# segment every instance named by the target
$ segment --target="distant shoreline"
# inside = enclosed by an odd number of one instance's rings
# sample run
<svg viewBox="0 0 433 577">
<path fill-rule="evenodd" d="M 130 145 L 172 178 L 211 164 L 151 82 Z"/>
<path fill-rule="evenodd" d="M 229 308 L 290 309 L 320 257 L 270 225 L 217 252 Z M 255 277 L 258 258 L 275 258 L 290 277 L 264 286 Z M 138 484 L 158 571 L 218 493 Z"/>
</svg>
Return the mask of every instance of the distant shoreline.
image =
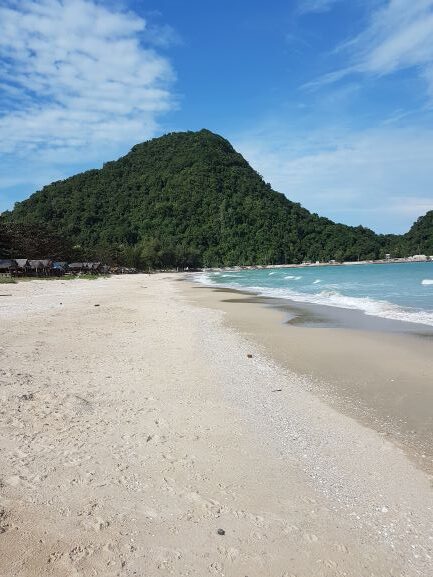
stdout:
<svg viewBox="0 0 433 577">
<path fill-rule="evenodd" d="M 433 262 L 433 259 L 430 257 L 426 259 L 415 259 L 412 257 L 406 257 L 408 258 L 370 260 L 335 262 L 320 262 L 312 263 L 290 264 L 246 265 L 236 265 L 224 267 L 204 267 L 198 270 L 205 272 L 239 270 L 251 270 L 272 269 L 295 268 L 305 268 L 347 266 L 354 265 L 358 266 L 363 265 L 378 265 L 424 263 Z"/>
</svg>

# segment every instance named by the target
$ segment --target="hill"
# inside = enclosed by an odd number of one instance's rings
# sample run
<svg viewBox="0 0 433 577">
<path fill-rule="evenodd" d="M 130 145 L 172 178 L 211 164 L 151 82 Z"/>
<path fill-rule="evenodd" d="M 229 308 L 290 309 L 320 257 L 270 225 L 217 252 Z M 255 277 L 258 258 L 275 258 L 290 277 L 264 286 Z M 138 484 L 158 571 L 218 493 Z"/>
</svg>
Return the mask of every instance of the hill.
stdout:
<svg viewBox="0 0 433 577">
<path fill-rule="evenodd" d="M 246 264 L 269 264 L 336 259 L 351 260 L 379 258 L 387 252 L 391 239 L 400 252 L 405 250 L 407 244 L 396 242 L 401 237 L 383 237 L 364 227 L 349 227 L 311 213 L 271 188 L 226 139 L 207 130 L 196 132 L 172 133 L 134 146 L 128 154 L 116 161 L 106 163 L 101 169 L 88 171 L 49 185 L 15 206 L 14 210 L 3 215 L 2 221 L 29 224 L 40 223 L 61 234 L 74 245 L 79 245 L 86 254 L 135 266 L 194 265 L 212 266 Z M 424 234 L 420 225 L 413 233 L 411 239 Z M 431 239 L 431 217 L 430 232 L 425 234 Z"/>
<path fill-rule="evenodd" d="M 407 244 L 410 254 L 422 254 L 433 255 L 433 209 L 417 220 L 413 225 L 408 233 L 404 237 L 405 241 Z"/>
</svg>

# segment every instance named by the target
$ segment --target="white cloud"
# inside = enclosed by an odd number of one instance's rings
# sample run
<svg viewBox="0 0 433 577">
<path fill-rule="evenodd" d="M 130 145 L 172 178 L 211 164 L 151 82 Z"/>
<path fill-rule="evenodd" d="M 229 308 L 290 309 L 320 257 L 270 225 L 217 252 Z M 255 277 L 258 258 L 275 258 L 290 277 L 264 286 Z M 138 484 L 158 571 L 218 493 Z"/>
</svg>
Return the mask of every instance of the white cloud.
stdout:
<svg viewBox="0 0 433 577">
<path fill-rule="evenodd" d="M 386 5 L 373 13 L 369 27 L 351 43 L 359 59 L 358 68 L 363 71 L 384 74 L 390 73 L 406 67 L 431 65 L 433 61 L 433 0 L 390 0 Z"/>
<path fill-rule="evenodd" d="M 433 167 L 431 163 L 431 151 L 433 147 L 433 130 L 414 130 L 383 127 L 356 133 L 334 133 L 325 130 L 319 134 L 294 134 L 288 138 L 289 129 L 278 136 L 272 127 L 271 133 L 250 134 L 237 138 L 236 145 L 240 151 L 274 188 L 286 194 L 288 198 L 303 205 L 310 210 L 348 224 L 369 226 L 380 232 L 405 232 L 417 217 L 433 208 L 432 184 L 433 180 Z"/>
<path fill-rule="evenodd" d="M 433 0 L 387 0 L 379 7 L 372 11 L 368 25 L 359 35 L 347 41 L 336 49 L 336 53 L 347 56 L 348 61 L 345 67 L 329 73 L 318 79 L 307 84 L 306 86 L 315 88 L 338 81 L 353 73 L 373 74 L 380 76 L 411 68 L 419 70 L 420 75 L 426 80 L 427 89 L 429 97 L 433 98 Z"/>
<path fill-rule="evenodd" d="M 14 0 L 0 5 L 1 36 L 0 43 L 1 106 L 0 111 L 0 153 L 33 158 L 48 154 L 54 162 L 67 162 L 69 155 L 87 160 L 93 156 L 97 157 L 102 146 L 106 151 L 136 143 L 154 135 L 157 130 L 159 115 L 175 107 L 171 91 L 174 75 L 169 61 L 154 49 L 158 43 L 156 30 L 135 13 L 117 11 L 93 0 Z M 161 31 L 161 45 L 167 44 L 170 29 L 166 28 Z"/>
</svg>

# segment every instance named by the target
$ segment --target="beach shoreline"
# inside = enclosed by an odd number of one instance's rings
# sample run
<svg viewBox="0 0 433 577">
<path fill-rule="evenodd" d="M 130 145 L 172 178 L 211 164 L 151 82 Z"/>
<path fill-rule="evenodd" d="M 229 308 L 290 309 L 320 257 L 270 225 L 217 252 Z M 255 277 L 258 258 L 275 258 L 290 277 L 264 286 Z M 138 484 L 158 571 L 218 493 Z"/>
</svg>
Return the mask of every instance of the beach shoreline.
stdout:
<svg viewBox="0 0 433 577">
<path fill-rule="evenodd" d="M 288 370 L 312 379 L 317 394 L 340 410 L 379 432 L 404 449 L 417 465 L 433 474 L 433 416 L 430 409 L 433 405 L 433 387 L 431 381 L 433 370 L 433 332 L 431 327 L 366 315 L 359 311 L 261 296 L 235 289 L 207 286 L 193 282 L 186 276 L 184 290 L 193 303 L 223 311 L 225 323 L 256 342 L 273 358 Z"/>
<path fill-rule="evenodd" d="M 29 577 L 170 575 L 236 577 L 382 576 L 430 577 L 433 538 L 431 477 L 415 466 L 391 439 L 349 417 L 316 394 L 313 378 L 287 370 L 252 334 L 227 322 L 229 316 L 220 303 L 209 304 L 210 289 L 193 289 L 177 275 L 136 275 L 70 283 L 24 283 L 8 287 L 8 304 L 0 309 L 0 396 L 0 577 Z M 281 311 L 262 309 L 263 315 L 280 318 Z M 239 311 L 250 305 L 226 303 Z"/>
</svg>

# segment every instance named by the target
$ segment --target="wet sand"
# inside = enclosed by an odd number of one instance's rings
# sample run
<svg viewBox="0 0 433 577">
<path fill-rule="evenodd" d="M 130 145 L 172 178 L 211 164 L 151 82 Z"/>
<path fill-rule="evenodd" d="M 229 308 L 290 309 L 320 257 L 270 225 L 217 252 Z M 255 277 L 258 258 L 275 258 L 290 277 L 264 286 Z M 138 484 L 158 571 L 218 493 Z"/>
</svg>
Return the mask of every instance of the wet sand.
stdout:
<svg viewBox="0 0 433 577">
<path fill-rule="evenodd" d="M 308 306 L 286 300 L 254 296 L 249 293 L 228 289 L 204 287 L 196 283 L 184 282 L 184 290 L 191 300 L 203 306 L 225 311 L 225 323 L 262 346 L 264 350 L 290 371 L 309 377 L 314 383 L 314 391 L 334 407 L 370 426 L 406 450 L 412 459 L 426 471 L 433 473 L 433 330 L 425 326 L 371 317 L 360 312 L 315 305 Z"/>
</svg>

